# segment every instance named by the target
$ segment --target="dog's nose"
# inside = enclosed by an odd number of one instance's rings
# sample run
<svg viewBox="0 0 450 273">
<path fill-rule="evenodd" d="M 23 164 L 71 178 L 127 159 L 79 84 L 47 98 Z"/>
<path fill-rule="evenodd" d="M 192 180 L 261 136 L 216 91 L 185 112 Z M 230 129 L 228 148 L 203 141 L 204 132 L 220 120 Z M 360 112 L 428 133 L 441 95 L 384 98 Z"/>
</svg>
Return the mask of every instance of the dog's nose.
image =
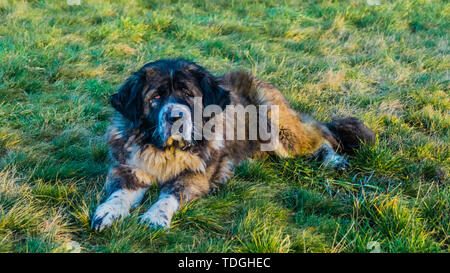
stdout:
<svg viewBox="0 0 450 273">
<path fill-rule="evenodd" d="M 169 112 L 167 116 L 167 119 L 168 121 L 171 125 L 177 121 L 177 120 L 182 119 L 184 114 L 180 111 L 181 112 L 175 113 Z"/>
</svg>

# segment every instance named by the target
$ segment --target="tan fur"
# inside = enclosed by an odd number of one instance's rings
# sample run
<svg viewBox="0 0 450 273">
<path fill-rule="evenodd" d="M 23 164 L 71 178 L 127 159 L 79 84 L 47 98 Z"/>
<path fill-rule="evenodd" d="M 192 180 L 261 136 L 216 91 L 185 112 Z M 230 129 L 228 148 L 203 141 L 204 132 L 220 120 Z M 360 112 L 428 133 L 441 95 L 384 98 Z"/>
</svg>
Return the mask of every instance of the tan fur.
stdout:
<svg viewBox="0 0 450 273">
<path fill-rule="evenodd" d="M 205 172 L 205 163 L 198 155 L 183 151 L 172 147 L 174 149 L 159 150 L 150 145 L 143 150 L 133 144 L 130 158 L 127 162 L 129 165 L 134 166 L 148 173 L 150 176 L 155 178 L 158 183 L 162 183 L 173 178 L 181 172 L 186 170 L 203 173 Z"/>
<path fill-rule="evenodd" d="M 150 186 L 151 185 L 157 182 L 157 179 L 148 172 L 138 168 L 134 168 L 133 170 L 133 174 L 141 181 L 145 184 Z"/>
<path fill-rule="evenodd" d="M 223 85 L 235 93 L 232 97 L 235 103 L 242 103 L 242 96 L 247 104 L 266 105 L 277 105 L 279 108 L 279 133 L 280 142 L 275 151 L 276 155 L 284 157 L 294 156 L 300 154 L 304 155 L 313 153 L 325 142 L 329 142 L 324 136 L 322 130 L 316 122 L 309 123 L 302 121 L 302 117 L 295 111 L 291 109 L 287 101 L 279 90 L 274 87 L 270 84 L 259 80 L 250 74 L 245 72 L 238 71 L 229 73 L 223 76 Z"/>
</svg>

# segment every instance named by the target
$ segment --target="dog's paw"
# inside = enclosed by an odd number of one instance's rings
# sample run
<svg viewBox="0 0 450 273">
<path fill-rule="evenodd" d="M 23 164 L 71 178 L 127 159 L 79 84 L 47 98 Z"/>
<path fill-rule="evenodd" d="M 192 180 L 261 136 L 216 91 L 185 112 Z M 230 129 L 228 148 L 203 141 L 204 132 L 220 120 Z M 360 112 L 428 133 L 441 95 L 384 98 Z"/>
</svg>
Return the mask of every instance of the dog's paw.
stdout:
<svg viewBox="0 0 450 273">
<path fill-rule="evenodd" d="M 333 163 L 333 168 L 334 168 L 341 171 L 347 170 L 350 166 L 350 165 L 347 159 L 346 158 L 341 156 L 341 158 Z"/>
<path fill-rule="evenodd" d="M 330 155 L 329 155 L 324 162 L 325 166 L 330 166 L 334 168 L 335 169 L 342 171 L 347 170 L 350 166 L 349 162 L 348 161 L 345 157 L 335 153 Z"/>
<path fill-rule="evenodd" d="M 106 202 L 100 205 L 97 209 L 92 220 L 91 224 L 91 228 L 96 231 L 101 231 L 105 228 L 109 226 L 116 220 L 122 217 L 128 216 L 129 214 L 128 210 L 125 210 L 122 206 L 115 204 L 111 204 Z"/>
<path fill-rule="evenodd" d="M 152 209 L 152 208 L 144 214 L 139 217 L 140 219 L 140 223 L 148 226 L 151 228 L 159 229 L 160 228 L 165 229 L 169 229 L 170 227 L 170 220 L 168 216 L 163 210 L 159 209 Z"/>
</svg>

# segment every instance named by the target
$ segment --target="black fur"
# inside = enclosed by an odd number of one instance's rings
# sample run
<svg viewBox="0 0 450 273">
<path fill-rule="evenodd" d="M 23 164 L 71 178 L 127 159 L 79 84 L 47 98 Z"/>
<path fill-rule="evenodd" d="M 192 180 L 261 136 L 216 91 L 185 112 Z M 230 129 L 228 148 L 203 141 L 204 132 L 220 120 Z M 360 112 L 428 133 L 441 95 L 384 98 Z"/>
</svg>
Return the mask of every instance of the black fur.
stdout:
<svg viewBox="0 0 450 273">
<path fill-rule="evenodd" d="M 375 133 L 369 129 L 358 119 L 354 117 L 347 118 L 343 118 L 330 121 L 332 122 L 325 124 L 332 133 L 335 139 L 339 142 L 339 146 L 341 150 L 345 153 L 349 154 L 353 154 L 355 149 L 360 148 L 362 143 L 366 143 L 370 144 L 375 142 Z"/>
<path fill-rule="evenodd" d="M 112 106 L 126 118 L 133 123 L 134 127 L 138 127 L 140 124 L 140 118 L 142 111 L 143 104 L 142 97 L 142 90 L 144 86 L 144 83 L 139 73 L 135 73 L 127 79 L 125 83 L 122 85 L 117 93 L 110 96 L 110 102 Z"/>
<path fill-rule="evenodd" d="M 204 91 L 203 102 L 203 106 L 206 107 L 206 106 L 214 104 L 214 105 L 218 105 L 224 110 L 226 106 L 230 104 L 230 98 L 229 91 L 224 89 L 219 86 L 215 78 L 210 76 L 205 76 L 201 81 L 201 86 L 205 92 Z"/>
</svg>

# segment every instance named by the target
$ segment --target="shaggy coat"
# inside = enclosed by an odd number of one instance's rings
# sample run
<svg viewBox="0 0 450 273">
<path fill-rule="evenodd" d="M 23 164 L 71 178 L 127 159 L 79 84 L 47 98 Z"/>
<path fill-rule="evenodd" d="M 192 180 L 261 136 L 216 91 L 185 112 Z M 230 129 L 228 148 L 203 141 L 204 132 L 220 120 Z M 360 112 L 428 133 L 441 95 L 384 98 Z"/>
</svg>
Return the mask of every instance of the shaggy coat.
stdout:
<svg viewBox="0 0 450 273">
<path fill-rule="evenodd" d="M 129 77 L 117 93 L 111 96 L 111 104 L 117 110 L 107 133 L 107 137 L 112 163 L 106 182 L 108 199 L 96 209 L 91 226 L 98 231 L 110 225 L 116 219 L 129 215 L 130 209 L 140 204 L 146 189 L 153 184 L 158 184 L 161 188 L 161 194 L 158 201 L 141 217 L 141 221 L 151 226 L 168 227 L 173 215 L 181 206 L 206 194 L 228 180 L 233 174 L 233 168 L 246 159 L 267 154 L 272 154 L 282 157 L 292 157 L 298 155 L 313 155 L 325 164 L 342 170 L 348 167 L 347 160 L 336 152 L 350 153 L 364 143 L 373 142 L 376 136 L 356 118 L 346 118 L 334 120 L 329 123 L 320 123 L 291 109 L 287 101 L 278 89 L 246 72 L 233 72 L 217 77 L 195 63 L 181 59 L 150 62 Z M 219 106 L 222 110 L 228 105 L 241 106 L 256 105 L 278 106 L 279 141 L 271 152 L 261 152 L 261 144 L 266 143 L 259 138 L 255 140 L 224 140 L 225 136 L 211 140 L 192 140 L 196 130 L 190 127 L 185 129 L 192 129 L 187 139 L 181 139 L 170 134 L 168 130 L 177 119 L 186 118 L 192 120 L 195 96 L 202 98 L 203 107 L 214 104 Z M 203 125 L 212 119 L 219 119 L 225 126 L 232 126 L 236 129 L 238 122 L 229 123 L 224 117 L 226 110 L 210 118 L 202 118 Z M 174 109 L 180 110 L 180 116 L 174 117 L 169 112 Z M 245 122 L 246 130 L 252 125 Z"/>
</svg>

